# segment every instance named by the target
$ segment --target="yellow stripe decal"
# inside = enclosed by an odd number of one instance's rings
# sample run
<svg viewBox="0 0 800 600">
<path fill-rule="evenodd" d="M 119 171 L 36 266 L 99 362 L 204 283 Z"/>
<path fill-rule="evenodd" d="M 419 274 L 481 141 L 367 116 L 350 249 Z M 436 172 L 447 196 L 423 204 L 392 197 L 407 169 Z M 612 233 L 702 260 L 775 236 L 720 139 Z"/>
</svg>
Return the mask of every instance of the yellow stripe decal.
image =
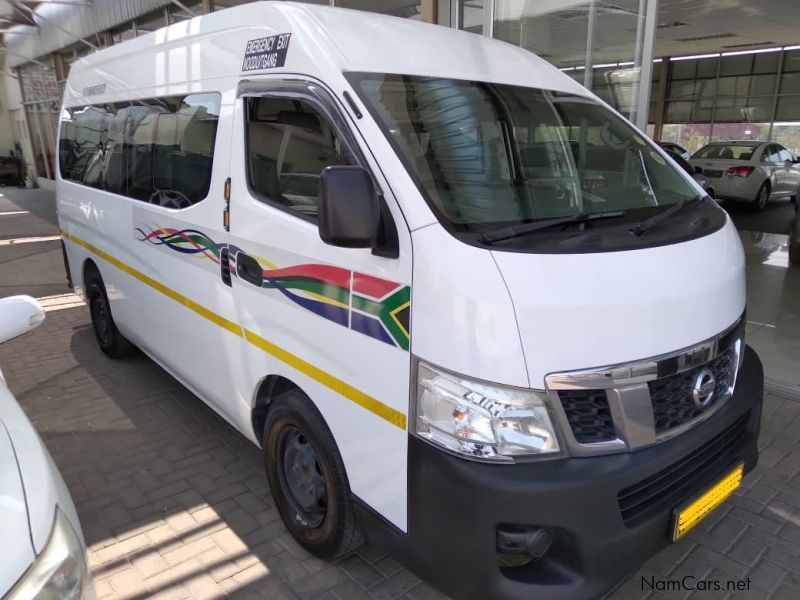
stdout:
<svg viewBox="0 0 800 600">
<path fill-rule="evenodd" d="M 402 429 L 406 429 L 406 415 L 372 397 L 332 375 L 234 322 L 229 320 L 199 304 L 121 261 L 93 245 L 61 229 L 62 237 L 84 248 L 114 266 L 210 321 L 239 337 L 243 338 L 253 345 L 339 394 L 390 423 Z"/>
<path fill-rule="evenodd" d="M 384 404 L 372 397 L 351 386 L 345 382 L 272 343 L 253 332 L 245 329 L 245 339 L 252 344 L 299 371 L 389 422 L 403 429 L 406 427 L 406 415 Z"/>
</svg>

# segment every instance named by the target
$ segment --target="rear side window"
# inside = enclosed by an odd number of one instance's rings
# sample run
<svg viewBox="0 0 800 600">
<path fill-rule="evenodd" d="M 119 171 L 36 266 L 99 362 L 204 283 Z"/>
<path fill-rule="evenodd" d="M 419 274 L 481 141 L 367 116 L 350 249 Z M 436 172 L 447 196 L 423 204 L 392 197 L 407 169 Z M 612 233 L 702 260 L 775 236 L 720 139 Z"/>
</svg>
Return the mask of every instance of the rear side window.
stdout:
<svg viewBox="0 0 800 600">
<path fill-rule="evenodd" d="M 250 189 L 258 199 L 305 218 L 316 219 L 320 177 L 323 168 L 333 165 L 351 165 L 355 162 L 336 129 L 326 117 L 311 103 L 301 100 L 265 96 L 247 99 L 247 170 Z"/>
<path fill-rule="evenodd" d="M 63 111 L 59 144 L 59 168 L 63 179 L 170 208 L 183 208 L 199 202 L 207 196 L 210 183 L 214 147 L 219 115 L 220 97 L 218 93 L 143 99 L 109 104 L 69 108 Z"/>
<path fill-rule="evenodd" d="M 695 154 L 693 158 L 721 159 L 740 160 L 750 160 L 756 147 L 755 145 L 719 144 L 711 144 L 702 148 Z"/>
<path fill-rule="evenodd" d="M 778 154 L 779 162 L 793 161 L 794 159 L 791 153 L 786 149 L 782 147 L 779 147 L 779 152 Z"/>
</svg>

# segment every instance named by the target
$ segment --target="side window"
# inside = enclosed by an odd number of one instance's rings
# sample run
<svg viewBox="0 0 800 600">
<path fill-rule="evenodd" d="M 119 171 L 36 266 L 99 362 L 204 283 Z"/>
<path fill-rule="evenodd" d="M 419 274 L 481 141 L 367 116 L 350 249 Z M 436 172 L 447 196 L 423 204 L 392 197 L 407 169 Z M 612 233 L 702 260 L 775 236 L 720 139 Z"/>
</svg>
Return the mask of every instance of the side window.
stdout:
<svg viewBox="0 0 800 600">
<path fill-rule="evenodd" d="M 100 187 L 102 180 L 102 172 L 107 148 L 114 143 L 109 140 L 108 127 L 113 115 L 110 108 L 105 106 L 87 106 L 67 110 L 67 115 L 62 120 L 59 148 L 59 159 L 60 171 L 63 178 L 82 183 L 94 187 Z"/>
<path fill-rule="evenodd" d="M 214 147 L 219 114 L 220 94 L 213 93 L 174 97 L 141 99 L 104 106 L 90 106 L 67 109 L 62 116 L 61 133 L 59 143 L 59 164 L 62 178 L 139 200 L 171 208 L 184 208 L 205 199 L 209 189 Z"/>
<path fill-rule="evenodd" d="M 784 163 L 787 161 L 793 161 L 793 157 L 791 153 L 785 148 L 778 146 L 779 150 L 779 162 Z"/>
<path fill-rule="evenodd" d="M 248 183 L 257 198 L 304 216 L 316 218 L 320 175 L 325 167 L 333 165 L 349 165 L 355 162 L 335 128 L 312 103 L 301 100 L 267 97 L 247 98 L 246 122 Z"/>
<path fill-rule="evenodd" d="M 773 144 L 769 144 L 764 148 L 762 160 L 764 162 L 777 163 L 779 162 L 778 151 L 777 147 Z"/>
</svg>

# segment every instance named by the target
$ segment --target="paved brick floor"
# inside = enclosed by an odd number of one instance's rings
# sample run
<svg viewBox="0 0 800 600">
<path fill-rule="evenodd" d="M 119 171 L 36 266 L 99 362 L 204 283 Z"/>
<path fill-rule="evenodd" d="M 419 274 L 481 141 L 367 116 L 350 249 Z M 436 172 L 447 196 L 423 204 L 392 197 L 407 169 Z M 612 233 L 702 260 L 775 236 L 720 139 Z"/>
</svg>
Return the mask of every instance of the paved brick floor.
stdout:
<svg viewBox="0 0 800 600">
<path fill-rule="evenodd" d="M 99 598 L 201 598 L 231 596 L 236 598 L 423 599 L 444 598 L 377 549 L 369 547 L 334 566 L 313 558 L 296 545 L 282 525 L 267 488 L 259 451 L 143 355 L 124 362 L 109 361 L 95 346 L 85 306 L 50 311 L 44 324 L 32 333 L 0 346 L 0 364 L 9 384 L 58 463 L 76 503 L 90 550 L 91 566 Z M 609 597 L 613 600 L 653 598 L 768 598 L 785 600 L 800 598 L 800 402 L 768 394 L 763 421 L 761 465 L 748 478 L 744 489 L 686 539 L 658 554 Z M 40 193 L 0 189 L 0 270 L 0 293 L 64 294 L 60 253 L 51 241 L 4 247 L 2 239 L 53 234 L 55 230 L 48 197 Z M 716 592 L 653 592 L 642 588 L 642 578 L 652 575 L 661 580 L 693 575 L 699 579 L 751 579 L 751 589 L 733 596 Z M 2 217 L 3 211 L 31 209 L 31 215 Z M 35 259 L 39 266 L 32 272 L 26 267 Z"/>
</svg>

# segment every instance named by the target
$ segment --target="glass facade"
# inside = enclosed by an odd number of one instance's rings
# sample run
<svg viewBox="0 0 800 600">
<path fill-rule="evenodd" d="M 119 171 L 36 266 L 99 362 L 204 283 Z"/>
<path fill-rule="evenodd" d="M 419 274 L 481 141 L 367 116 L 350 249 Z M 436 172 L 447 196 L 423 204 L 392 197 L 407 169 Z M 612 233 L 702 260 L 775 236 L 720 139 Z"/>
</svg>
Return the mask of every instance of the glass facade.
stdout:
<svg viewBox="0 0 800 600">
<path fill-rule="evenodd" d="M 708 55 L 685 59 L 680 57 L 670 60 L 666 88 L 666 106 L 661 140 L 677 142 L 692 152 L 709 141 L 741 139 L 777 141 L 796 153 L 800 146 L 800 49 L 779 47 L 746 52 L 736 52 Z"/>
<path fill-rule="evenodd" d="M 648 21 L 648 10 L 655 12 L 655 0 L 620 0 L 612 4 L 595 0 L 566 0 L 559 2 L 527 2 L 523 0 L 495 0 L 493 17 L 493 36 L 530 50 L 563 70 L 640 125 L 645 125 L 651 88 L 653 24 Z"/>
<path fill-rule="evenodd" d="M 665 141 L 674 141 L 693 151 L 710 140 L 745 139 L 774 139 L 796 152 L 800 151 L 800 46 L 708 54 L 686 58 L 653 56 L 654 48 L 671 35 L 666 29 L 683 25 L 663 12 L 676 9 L 667 3 L 648 0 L 518 0 L 306 0 L 310 3 L 350 8 L 433 22 L 502 40 L 531 50 L 594 92 L 650 134 Z M 99 47 L 113 45 L 211 10 L 221 10 L 250 0 L 184 0 L 147 13 L 93 37 L 91 43 L 79 42 L 18 68 L 38 175 L 52 178 L 58 105 L 69 64 Z"/>
</svg>

